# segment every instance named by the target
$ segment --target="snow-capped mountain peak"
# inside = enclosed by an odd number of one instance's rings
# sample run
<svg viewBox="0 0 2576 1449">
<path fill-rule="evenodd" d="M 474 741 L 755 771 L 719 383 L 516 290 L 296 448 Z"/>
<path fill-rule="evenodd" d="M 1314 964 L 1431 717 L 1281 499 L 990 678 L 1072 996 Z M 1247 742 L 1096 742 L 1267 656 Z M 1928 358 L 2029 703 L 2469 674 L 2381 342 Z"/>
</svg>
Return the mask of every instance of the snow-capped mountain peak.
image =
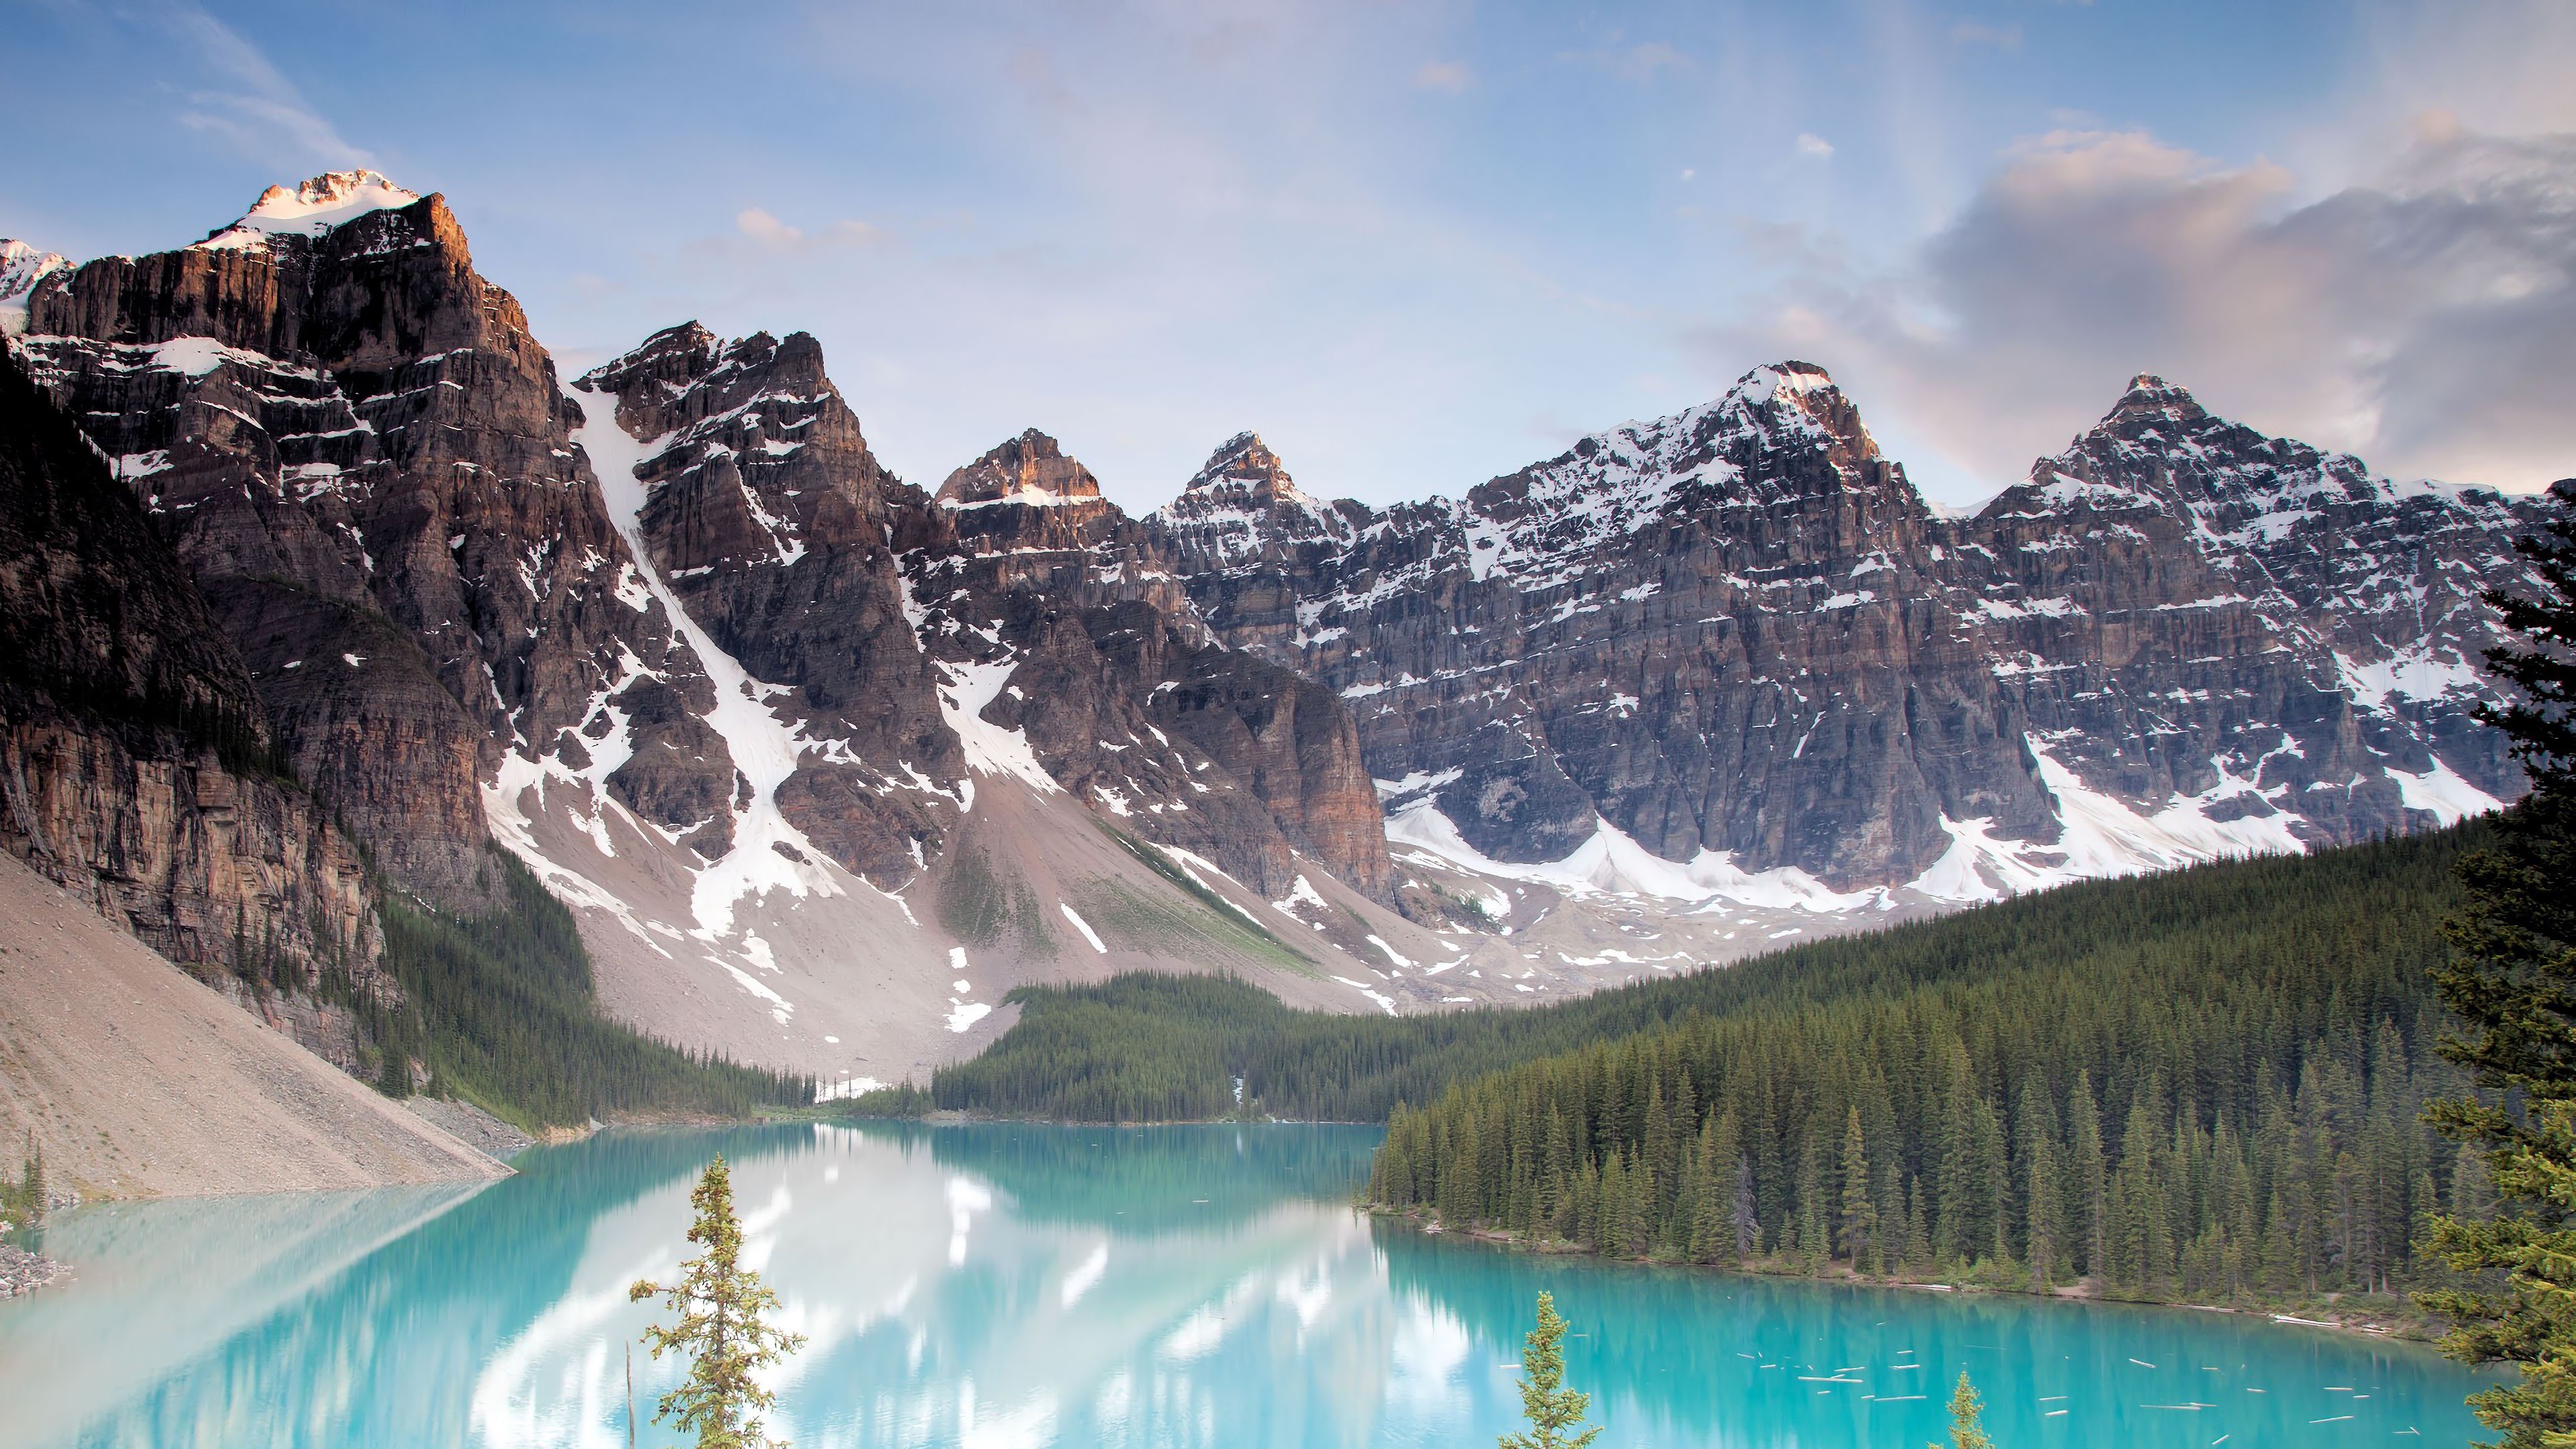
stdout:
<svg viewBox="0 0 2576 1449">
<path fill-rule="evenodd" d="M 0 335 L 14 335 L 25 328 L 28 297 L 45 278 L 72 265 L 61 254 L 42 250 L 20 240 L 0 238 Z"/>
<path fill-rule="evenodd" d="M 1222 444 L 1184 488 L 1187 492 L 1231 482 L 1264 485 L 1283 496 L 1301 496 L 1281 460 L 1256 433 L 1243 431 Z"/>
<path fill-rule="evenodd" d="M 2104 421 L 2106 425 L 2141 419 L 2166 418 L 2185 423 L 2197 422 L 2210 416 L 2187 388 L 2174 384 L 2155 374 L 2141 373 L 2131 379 L 2126 390 Z"/>
<path fill-rule="evenodd" d="M 362 169 L 327 173 L 307 180 L 293 190 L 281 185 L 269 187 L 242 218 L 196 245 L 206 249 L 241 249 L 265 246 L 271 238 L 282 235 L 320 237 L 358 217 L 377 211 L 403 208 L 421 200 L 420 194 L 398 186 L 376 171 Z"/>
</svg>

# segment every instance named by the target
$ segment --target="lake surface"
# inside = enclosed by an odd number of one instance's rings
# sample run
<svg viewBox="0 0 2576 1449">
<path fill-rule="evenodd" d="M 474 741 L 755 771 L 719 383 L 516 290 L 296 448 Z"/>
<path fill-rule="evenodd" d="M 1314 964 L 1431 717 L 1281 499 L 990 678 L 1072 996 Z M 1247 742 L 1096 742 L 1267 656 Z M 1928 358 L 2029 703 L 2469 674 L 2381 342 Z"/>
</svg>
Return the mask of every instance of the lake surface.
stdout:
<svg viewBox="0 0 2576 1449">
<path fill-rule="evenodd" d="M 2001 1446 L 2465 1445 L 2480 1432 L 2460 1402 L 2482 1380 L 2424 1350 L 2227 1315 L 1878 1290 L 1527 1257 L 1371 1222 L 1347 1206 L 1378 1135 L 1373 1129 L 1292 1126 L 1103 1130 L 998 1125 L 625 1132 L 523 1155 L 518 1176 L 485 1189 L 440 1189 L 100 1206 L 61 1216 L 44 1242 L 77 1276 L 0 1310 L 0 1445 L 621 1446 L 627 1439 L 624 1351 L 651 1315 L 625 1299 L 632 1278 L 667 1275 L 682 1255 L 693 1174 L 719 1149 L 732 1161 L 748 1251 L 808 1344 L 778 1375 L 773 1431 L 805 1449 L 839 1446 L 1488 1446 L 1517 1419 L 1517 1349 L 1543 1287 L 1571 1321 L 1569 1380 L 1592 1395 L 1604 1446 L 1902 1446 L 1946 1440 L 1945 1395 L 1963 1367 L 1983 1389 Z M 637 1353 L 633 1371 L 645 1445 L 677 1442 L 648 1419 L 674 1369 Z"/>
</svg>

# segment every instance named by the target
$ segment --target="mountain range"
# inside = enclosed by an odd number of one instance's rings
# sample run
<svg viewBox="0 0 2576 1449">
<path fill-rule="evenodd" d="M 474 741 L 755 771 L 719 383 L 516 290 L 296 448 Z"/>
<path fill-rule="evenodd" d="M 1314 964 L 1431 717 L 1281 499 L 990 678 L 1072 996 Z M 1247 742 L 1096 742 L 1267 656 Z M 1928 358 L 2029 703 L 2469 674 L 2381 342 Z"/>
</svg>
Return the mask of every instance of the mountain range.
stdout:
<svg viewBox="0 0 2576 1449">
<path fill-rule="evenodd" d="M 0 320 L 32 423 L 84 442 L 25 465 L 47 488 L 122 487 L 105 523 L 14 537 L 0 567 L 28 652 L 54 661 L 0 693 L 0 843 L 177 960 L 208 958 L 250 922 L 278 921 L 288 951 L 364 978 L 383 895 L 467 917 L 503 907 L 502 850 L 577 913 L 609 1012 L 665 1039 L 815 1074 L 834 1092 L 920 1077 L 1008 1025 L 1012 987 L 1138 968 L 1237 971 L 1296 1005 L 1391 1013 L 1540 1000 L 2077 879 L 2363 839 L 2488 810 L 2523 788 L 2499 738 L 2474 720 L 2497 623 L 2480 593 L 2528 578 L 2511 545 L 2540 505 L 2492 490 L 2414 482 L 2213 416 L 2179 386 L 2141 375 L 2081 437 L 1970 515 L 1927 505 L 1824 369 L 1780 361 L 1684 414 L 1608 429 L 1501 479 L 1386 509 L 1309 494 L 1255 434 L 1228 439 L 1166 507 L 1131 517 L 1046 433 L 1023 431 L 924 490 L 880 464 L 812 336 L 722 338 L 686 321 L 575 377 L 562 376 L 511 294 L 481 276 L 446 201 L 348 171 L 269 191 L 240 219 L 165 253 L 82 262 L 0 242 Z M 69 681 L 105 670 L 157 723 L 83 710 Z M 316 1008 L 287 1024 L 324 1048 L 352 1030 Z M 90 608 L 52 581 L 94 576 Z"/>
</svg>

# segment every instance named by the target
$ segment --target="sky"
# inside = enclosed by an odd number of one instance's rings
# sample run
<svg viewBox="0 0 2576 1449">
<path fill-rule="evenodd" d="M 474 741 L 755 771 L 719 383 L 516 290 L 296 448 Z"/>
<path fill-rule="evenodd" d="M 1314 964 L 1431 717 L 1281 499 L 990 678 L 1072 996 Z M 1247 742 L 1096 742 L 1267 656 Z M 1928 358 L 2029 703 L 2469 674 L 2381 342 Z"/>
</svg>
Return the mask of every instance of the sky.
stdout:
<svg viewBox="0 0 2576 1449">
<path fill-rule="evenodd" d="M 880 458 L 922 487 L 1030 425 L 1055 435 L 1129 508 L 1161 504 L 1234 432 L 1260 431 L 1308 491 L 1383 503 L 1464 489 L 1560 451 L 1583 434 L 1707 402 L 1753 366 L 1790 357 L 1826 366 L 1928 497 L 1955 507 L 2012 484 L 2109 409 L 2133 374 L 2156 372 L 2254 427 L 2357 453 L 2387 473 L 2529 490 L 2576 471 L 2576 12 L 2569 0 L 1994 0 L 1672 4 L 945 0 L 939 4 L 457 3 L 0 0 L 0 56 L 15 134 L 0 150 L 0 232 L 79 258 L 180 246 L 237 217 L 266 185 L 357 165 L 448 198 L 487 277 L 512 291 L 568 372 L 690 317 L 727 336 L 811 331 Z"/>
</svg>

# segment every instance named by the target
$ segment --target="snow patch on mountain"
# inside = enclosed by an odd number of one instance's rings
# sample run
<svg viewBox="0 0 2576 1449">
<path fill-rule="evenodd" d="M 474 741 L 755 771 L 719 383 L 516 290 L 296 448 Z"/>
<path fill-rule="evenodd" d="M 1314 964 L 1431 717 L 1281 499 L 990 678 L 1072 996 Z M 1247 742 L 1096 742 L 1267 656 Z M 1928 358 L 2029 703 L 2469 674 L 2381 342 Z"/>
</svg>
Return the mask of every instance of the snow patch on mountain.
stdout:
<svg viewBox="0 0 2576 1449">
<path fill-rule="evenodd" d="M 2147 814 L 2109 794 L 2091 788 L 2036 735 L 2026 738 L 2061 825 L 2055 844 L 1997 837 L 1988 818 L 1940 821 L 1954 844 L 1908 888 L 1935 899 L 1962 904 L 1991 901 L 2082 880 L 2138 874 L 2219 859 L 2273 853 L 2303 853 L 2308 846 L 2294 830 L 2301 817 L 2275 807 L 2226 819 L 2213 818 L 2209 808 L 2224 800 L 2255 794 L 2268 806 L 2274 793 L 2218 764 L 2219 783 L 2197 796 L 2178 796 Z"/>
<path fill-rule="evenodd" d="M 72 264 L 59 253 L 43 251 L 19 240 L 0 238 L 0 335 L 15 336 L 26 331 L 29 297 L 39 284 L 54 273 L 68 269 Z"/>
<path fill-rule="evenodd" d="M 2384 773 L 2398 785 L 2404 807 L 2432 814 L 2442 826 L 2451 826 L 2462 819 L 2503 809 L 2505 804 L 2459 775 L 2436 755 L 2427 771 L 2412 774 L 2390 767 Z"/>
<path fill-rule="evenodd" d="M 395 185 L 379 173 L 364 169 L 329 173 L 307 180 L 291 192 L 283 186 L 271 186 L 242 218 L 195 244 L 197 250 L 254 250 L 264 248 L 278 235 L 319 237 L 367 213 L 410 206 L 421 199 L 420 194 Z"/>
<path fill-rule="evenodd" d="M 2452 651 L 2445 657 L 2429 640 L 2409 646 L 2382 660 L 2363 665 L 2341 650 L 2333 655 L 2343 687 L 2358 707 L 2386 713 L 2392 695 L 2417 703 L 2442 699 L 2455 693 L 2476 696 L 2486 693 L 2485 684 L 2474 668 Z"/>
<path fill-rule="evenodd" d="M 691 909 L 700 939 L 714 942 L 732 933 L 737 903 L 747 896 L 782 890 L 796 897 L 840 895 L 844 888 L 821 863 L 829 858 L 781 815 L 776 790 L 794 773 L 800 753 L 810 746 L 765 703 L 784 688 L 755 680 L 695 623 L 657 571 L 642 538 L 639 517 L 647 493 L 634 470 L 659 444 L 640 443 L 616 424 L 614 398 L 568 387 L 564 394 L 581 410 L 585 423 L 572 436 L 593 462 L 612 520 L 631 550 L 643 586 L 660 601 L 673 626 L 691 646 L 715 688 L 716 702 L 706 721 L 726 743 L 738 771 L 750 785 L 749 800 L 731 803 L 733 848 L 720 860 L 693 870 Z M 575 772 L 553 757 L 507 756 L 499 779 L 485 791 L 485 810 L 496 835 L 517 847 L 535 845 L 518 802 L 520 789 L 553 778 L 595 790 L 594 822 L 615 806 L 608 798 L 599 758 L 623 758 L 611 743 L 624 735 L 623 720 L 609 741 L 596 746 L 593 770 Z M 556 885 L 568 866 L 537 854 L 529 863 Z M 605 854 L 610 852 L 604 828 L 595 836 Z"/>
<path fill-rule="evenodd" d="M 1038 760 L 1024 731 L 1003 727 L 984 720 L 982 711 L 1003 693 L 1018 662 L 1014 656 L 987 663 L 934 662 L 942 681 L 935 690 L 943 718 L 959 736 L 970 772 L 1017 778 L 1043 793 L 1060 793 L 1062 789 Z M 971 809 L 971 792 L 963 797 Z"/>
<path fill-rule="evenodd" d="M 1494 859 L 1469 844 L 1432 796 L 1424 795 L 1390 813 L 1386 829 L 1391 845 L 1415 847 L 1459 868 L 1482 876 L 1545 885 L 1578 897 L 1595 893 L 1699 903 L 1721 901 L 1768 909 L 1834 913 L 1888 904 L 1885 890 L 1837 892 L 1795 866 L 1748 873 L 1734 865 L 1732 853 L 1702 850 L 1690 862 L 1675 862 L 1654 854 L 1605 820 L 1583 844 L 1559 860 L 1518 864 Z"/>
</svg>

